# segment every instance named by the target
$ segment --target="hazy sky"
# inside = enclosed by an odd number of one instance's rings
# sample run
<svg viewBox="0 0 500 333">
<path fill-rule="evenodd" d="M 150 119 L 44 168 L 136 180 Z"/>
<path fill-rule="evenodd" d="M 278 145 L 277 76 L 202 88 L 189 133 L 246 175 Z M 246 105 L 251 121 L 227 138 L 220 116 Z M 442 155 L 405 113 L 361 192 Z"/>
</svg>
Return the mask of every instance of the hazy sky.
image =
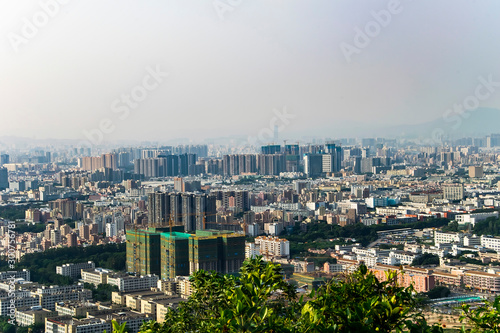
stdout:
<svg viewBox="0 0 500 333">
<path fill-rule="evenodd" d="M 476 93 L 480 76 L 500 83 L 500 1 L 488 1 L 395 1 L 311 0 L 189 0 L 147 0 L 143 1 L 107 0 L 0 0 L 0 135 L 81 139 L 85 138 L 84 132 L 99 128 L 99 123 L 108 121 L 103 140 L 126 139 L 168 139 L 179 137 L 197 139 L 241 134 L 255 136 L 274 124 L 280 126 L 280 138 L 305 135 L 357 135 L 362 126 L 396 125 L 442 118 L 447 109 Z M 500 84 L 483 88 L 480 106 L 500 108 Z M 277 119 L 273 110 L 285 110 L 294 118 Z"/>
</svg>

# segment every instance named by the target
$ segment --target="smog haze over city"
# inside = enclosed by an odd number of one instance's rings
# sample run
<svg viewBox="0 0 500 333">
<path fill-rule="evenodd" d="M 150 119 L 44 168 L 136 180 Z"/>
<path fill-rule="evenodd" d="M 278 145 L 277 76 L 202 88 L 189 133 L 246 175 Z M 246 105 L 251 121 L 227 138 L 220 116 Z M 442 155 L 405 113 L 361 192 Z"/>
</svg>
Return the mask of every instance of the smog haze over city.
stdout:
<svg viewBox="0 0 500 333">
<path fill-rule="evenodd" d="M 103 121 L 107 124 L 103 142 L 118 140 L 146 140 L 163 141 L 181 138 L 196 142 L 218 137 L 255 136 L 271 123 L 276 111 L 286 109 L 291 116 L 279 124 L 281 139 L 299 140 L 312 137 L 341 137 L 418 135 L 419 130 L 436 120 L 455 128 L 465 112 L 481 118 L 481 113 L 470 113 L 477 108 L 500 108 L 500 72 L 498 66 L 500 50 L 497 46 L 500 28 L 496 13 L 500 6 L 497 1 L 369 1 L 221 1 L 64 1 L 50 6 L 38 1 L 3 1 L 0 15 L 2 43 L 0 70 L 1 111 L 0 136 L 87 140 Z M 491 83 L 481 99 L 457 108 L 484 80 Z M 477 135 L 483 128 L 479 125 L 467 130 Z M 446 128 L 454 138 L 459 134 Z M 150 71 L 157 74 L 149 81 Z"/>
</svg>

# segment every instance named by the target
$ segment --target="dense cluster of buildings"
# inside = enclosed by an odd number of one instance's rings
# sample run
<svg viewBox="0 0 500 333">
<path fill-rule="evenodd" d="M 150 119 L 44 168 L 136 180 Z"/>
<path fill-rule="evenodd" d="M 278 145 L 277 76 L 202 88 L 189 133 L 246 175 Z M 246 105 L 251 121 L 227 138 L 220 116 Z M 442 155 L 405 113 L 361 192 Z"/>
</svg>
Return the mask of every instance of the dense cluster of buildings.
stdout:
<svg viewBox="0 0 500 333">
<path fill-rule="evenodd" d="M 201 269 L 233 274 L 238 272 L 245 258 L 259 257 L 281 263 L 287 278 L 301 286 L 315 287 L 340 273 L 351 272 L 363 262 L 379 279 L 385 279 L 387 271 L 397 271 L 400 284 L 425 292 L 440 284 L 464 291 L 500 293 L 500 272 L 497 268 L 500 237 L 475 234 L 474 228 L 483 221 L 498 221 L 500 207 L 499 144 L 498 136 L 492 135 L 487 138 L 466 140 L 439 147 L 387 139 L 327 140 L 305 145 L 295 144 L 269 144 L 252 151 L 247 148 L 209 145 L 156 146 L 110 149 L 64 148 L 23 150 L 14 148 L 0 155 L 0 207 L 21 213 L 16 224 L 26 232 L 11 233 L 13 220 L 0 219 L 0 253 L 12 252 L 18 261 L 24 254 L 44 251 L 51 248 L 126 243 L 126 272 L 117 272 L 95 266 L 94 262 L 70 263 L 57 267 L 58 274 L 96 285 L 103 283 L 116 286 L 112 305 L 93 302 L 90 292 L 80 284 L 69 286 L 41 286 L 31 282 L 28 271 L 15 274 L 18 321 L 24 325 L 45 322 L 47 332 L 101 332 L 109 329 L 112 318 L 136 327 L 148 317 L 162 322 L 166 312 L 192 293 L 188 275 Z M 308 252 L 330 259 L 321 268 L 308 258 L 292 253 L 286 234 L 299 231 L 306 233 L 314 222 L 344 227 L 359 223 L 366 225 L 402 225 L 398 230 L 379 231 L 377 241 L 363 248 L 353 238 L 322 240 L 339 244 L 329 249 L 319 249 L 312 241 Z M 456 223 L 462 231 L 453 233 L 432 229 L 413 230 L 407 224 L 445 218 Z M 9 285 L 0 271 L 0 314 L 9 314 Z M 439 264 L 429 267 L 412 267 L 413 261 L 427 254 L 438 256 Z"/>
<path fill-rule="evenodd" d="M 484 293 L 491 293 L 495 294 L 500 292 L 500 266 L 483 265 L 490 263 L 500 263 L 500 258 L 495 247 L 500 243 L 500 237 L 484 236 L 478 236 L 464 232 L 443 232 L 432 229 L 418 231 L 402 229 L 396 229 L 382 236 L 379 241 L 385 244 L 390 244 L 395 247 L 381 249 L 377 247 L 364 248 L 357 244 L 346 246 L 335 246 L 335 249 L 321 250 L 310 249 L 311 252 L 330 256 L 336 259 L 336 263 L 325 262 L 323 269 L 325 273 L 331 273 L 352 272 L 362 263 L 367 266 L 378 278 L 384 280 L 385 272 L 390 271 L 398 272 L 400 284 L 407 287 L 413 285 L 418 292 L 426 292 L 438 285 L 442 285 L 464 291 L 469 290 Z M 411 267 L 414 260 L 425 254 L 431 254 L 439 257 L 439 262 L 427 268 Z M 469 258 L 477 260 L 478 264 L 474 263 L 470 264 L 452 258 L 456 258 L 463 254 Z M 415 240 L 427 239 L 427 244 L 419 244 Z M 404 245 L 403 249 L 396 248 L 397 244 Z"/>
</svg>

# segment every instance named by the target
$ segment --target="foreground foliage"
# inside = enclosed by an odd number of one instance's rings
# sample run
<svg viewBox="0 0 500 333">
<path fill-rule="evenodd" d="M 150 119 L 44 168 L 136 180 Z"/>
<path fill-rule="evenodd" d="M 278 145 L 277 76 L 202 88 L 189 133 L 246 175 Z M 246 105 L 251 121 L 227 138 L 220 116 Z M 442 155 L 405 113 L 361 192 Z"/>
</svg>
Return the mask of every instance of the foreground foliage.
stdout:
<svg viewBox="0 0 500 333">
<path fill-rule="evenodd" d="M 486 301 L 484 306 L 480 307 L 476 309 L 473 309 L 467 304 L 462 305 L 463 314 L 460 319 L 462 322 L 466 322 L 474 328 L 470 329 L 462 329 L 462 332 L 477 332 L 500 333 L 500 296 L 497 296 L 493 303 Z"/>
<path fill-rule="evenodd" d="M 338 281 L 333 281 L 304 297 L 298 298 L 295 288 L 284 280 L 279 264 L 265 262 L 260 258 L 245 261 L 239 277 L 224 275 L 213 272 L 198 271 L 192 276 L 193 295 L 176 309 L 168 312 L 163 324 L 152 321 L 144 324 L 141 333 L 198 332 L 306 332 L 310 333 L 325 332 L 443 332 L 439 326 L 428 326 L 424 318 L 414 310 L 418 306 L 413 288 L 403 288 L 398 286 L 396 273 L 390 274 L 387 281 L 381 282 L 363 265 L 354 273 Z"/>
</svg>

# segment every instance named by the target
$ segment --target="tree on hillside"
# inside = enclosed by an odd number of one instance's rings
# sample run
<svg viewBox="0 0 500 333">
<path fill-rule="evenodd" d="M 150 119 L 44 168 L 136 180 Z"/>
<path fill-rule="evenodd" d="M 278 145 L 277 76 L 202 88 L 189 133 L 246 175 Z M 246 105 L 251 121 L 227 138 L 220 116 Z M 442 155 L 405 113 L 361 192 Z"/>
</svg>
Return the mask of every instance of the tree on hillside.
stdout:
<svg viewBox="0 0 500 333">
<path fill-rule="evenodd" d="M 439 265 L 440 261 L 439 256 L 438 256 L 434 254 L 426 253 L 414 259 L 412 263 L 412 266 L 416 266 L 433 265 Z"/>
<path fill-rule="evenodd" d="M 491 235 L 495 236 L 500 235 L 500 218 L 490 217 L 485 220 L 477 222 L 474 227 L 473 229 L 475 234 L 480 235 Z"/>
<path fill-rule="evenodd" d="M 451 292 L 450 289 L 444 286 L 437 286 L 427 292 L 426 294 L 429 299 L 434 299 L 447 297 L 449 296 Z"/>
</svg>

